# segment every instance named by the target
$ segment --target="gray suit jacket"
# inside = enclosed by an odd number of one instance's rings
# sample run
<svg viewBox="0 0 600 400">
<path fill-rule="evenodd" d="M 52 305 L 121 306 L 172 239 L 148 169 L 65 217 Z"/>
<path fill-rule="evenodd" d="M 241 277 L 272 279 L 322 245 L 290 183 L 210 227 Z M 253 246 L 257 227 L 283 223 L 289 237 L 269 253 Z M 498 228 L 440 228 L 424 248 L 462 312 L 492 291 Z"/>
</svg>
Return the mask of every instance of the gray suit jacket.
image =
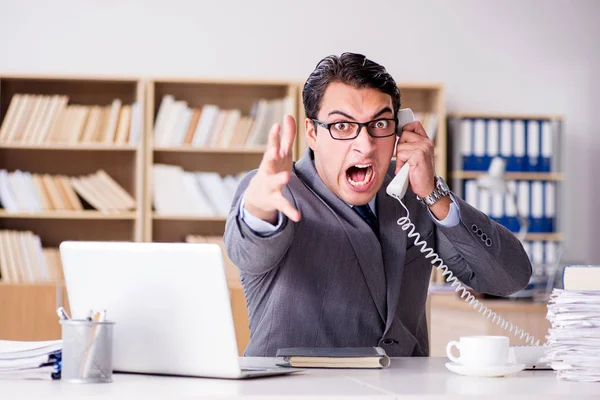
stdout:
<svg viewBox="0 0 600 400">
<path fill-rule="evenodd" d="M 390 168 L 376 199 L 381 240 L 377 238 L 365 221 L 343 201 L 329 191 L 319 176 L 307 151 L 295 165 L 290 181 L 283 192 L 302 215 L 298 224 L 284 217 L 283 226 L 276 232 L 265 237 L 256 234 L 240 219 L 238 211 L 242 195 L 255 171 L 245 177 L 238 188 L 226 225 L 224 238 L 229 256 L 239 268 L 248 308 L 251 338 L 245 352 L 246 356 L 274 356 L 278 348 L 299 346 L 314 347 L 337 347 L 382 346 L 390 356 L 428 356 L 429 350 L 425 304 L 432 267 L 431 263 L 397 223 L 398 218 L 407 214 L 399 202 L 386 194 L 384 190 L 393 177 L 394 164 Z M 529 260 L 521 244 L 512 233 L 456 196 L 460 210 L 460 224 L 449 228 L 436 225 L 427 211 L 409 190 L 404 200 L 417 231 L 440 256 L 455 275 L 463 282 L 478 291 L 498 295 L 508 295 L 526 287 L 532 272 Z"/>
</svg>

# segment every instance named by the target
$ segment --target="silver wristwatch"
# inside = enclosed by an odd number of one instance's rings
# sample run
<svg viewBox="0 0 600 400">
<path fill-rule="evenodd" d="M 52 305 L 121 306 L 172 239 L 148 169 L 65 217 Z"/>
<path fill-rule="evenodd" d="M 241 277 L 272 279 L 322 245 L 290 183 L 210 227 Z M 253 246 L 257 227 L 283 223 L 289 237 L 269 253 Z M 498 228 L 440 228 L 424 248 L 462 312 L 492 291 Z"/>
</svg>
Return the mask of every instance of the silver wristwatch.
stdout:
<svg viewBox="0 0 600 400">
<path fill-rule="evenodd" d="M 433 191 L 429 195 L 422 199 L 417 195 L 417 199 L 424 205 L 429 207 L 436 203 L 439 199 L 449 194 L 449 187 L 441 176 L 436 176 L 435 181 L 435 187 Z"/>
</svg>

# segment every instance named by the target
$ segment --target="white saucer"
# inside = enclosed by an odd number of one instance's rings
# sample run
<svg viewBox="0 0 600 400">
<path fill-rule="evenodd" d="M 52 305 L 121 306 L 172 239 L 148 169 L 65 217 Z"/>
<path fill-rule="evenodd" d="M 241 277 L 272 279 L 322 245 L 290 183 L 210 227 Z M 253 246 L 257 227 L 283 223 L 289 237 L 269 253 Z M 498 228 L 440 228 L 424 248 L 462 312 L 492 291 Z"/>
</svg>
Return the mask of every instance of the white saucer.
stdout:
<svg viewBox="0 0 600 400">
<path fill-rule="evenodd" d="M 519 372 L 525 368 L 525 364 L 508 364 L 500 366 L 476 367 L 466 366 L 452 362 L 445 363 L 447 369 L 458 374 L 477 377 L 499 377 Z"/>
</svg>

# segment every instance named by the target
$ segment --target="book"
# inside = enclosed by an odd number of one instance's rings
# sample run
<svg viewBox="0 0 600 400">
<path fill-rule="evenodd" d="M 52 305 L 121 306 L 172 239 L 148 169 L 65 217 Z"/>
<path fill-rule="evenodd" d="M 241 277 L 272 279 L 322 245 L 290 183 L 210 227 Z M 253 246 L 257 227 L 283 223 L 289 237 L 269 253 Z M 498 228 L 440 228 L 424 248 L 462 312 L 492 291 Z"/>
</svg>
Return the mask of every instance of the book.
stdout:
<svg viewBox="0 0 600 400">
<path fill-rule="evenodd" d="M 566 265 L 563 270 L 563 288 L 566 290 L 600 290 L 600 265 Z"/>
<path fill-rule="evenodd" d="M 387 368 L 390 364 L 390 359 L 382 348 L 378 347 L 345 347 L 335 348 L 313 347 L 294 347 L 279 349 L 276 354 L 277 358 L 282 356 L 284 363 L 277 364 L 281 366 L 307 368 Z"/>
</svg>

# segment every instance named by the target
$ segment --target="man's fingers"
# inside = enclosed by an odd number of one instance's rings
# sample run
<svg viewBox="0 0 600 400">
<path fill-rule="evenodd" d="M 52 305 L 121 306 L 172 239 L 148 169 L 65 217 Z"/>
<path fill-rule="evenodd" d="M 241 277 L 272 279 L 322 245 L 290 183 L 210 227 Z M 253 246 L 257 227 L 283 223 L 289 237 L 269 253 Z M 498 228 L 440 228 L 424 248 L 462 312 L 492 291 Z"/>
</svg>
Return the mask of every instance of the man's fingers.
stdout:
<svg viewBox="0 0 600 400">
<path fill-rule="evenodd" d="M 399 171 L 405 163 L 405 161 L 397 157 L 396 158 L 396 162 L 395 175 L 397 175 Z"/>
<path fill-rule="evenodd" d="M 426 137 L 425 137 L 420 134 L 413 131 L 405 131 L 407 130 L 403 131 L 399 137 L 398 142 L 401 143 L 414 143 L 419 142 L 432 141 Z"/>
<path fill-rule="evenodd" d="M 280 192 L 280 194 L 275 195 L 275 207 L 288 217 L 290 219 L 295 222 L 298 222 L 300 219 L 300 214 L 284 196 Z"/>
<path fill-rule="evenodd" d="M 274 124 L 269 132 L 268 137 L 267 149 L 266 149 L 261 162 L 260 168 L 270 173 L 274 172 L 275 167 L 274 163 L 279 157 L 280 144 L 279 133 L 280 129 L 279 124 Z"/>
<path fill-rule="evenodd" d="M 403 132 L 409 132 L 407 131 L 413 132 L 423 137 L 428 138 L 427 132 L 425 130 L 420 121 L 413 121 L 403 126 L 402 129 Z"/>
<path fill-rule="evenodd" d="M 276 123 L 272 125 L 268 135 L 267 149 L 266 153 L 274 154 L 275 156 L 279 154 L 280 148 L 280 139 L 279 135 L 280 131 L 280 125 Z"/>
<path fill-rule="evenodd" d="M 280 153 L 282 157 L 288 156 L 292 151 L 295 137 L 297 133 L 297 129 L 295 119 L 290 115 L 286 115 L 284 119 L 283 128 L 283 132 L 281 140 Z"/>
<path fill-rule="evenodd" d="M 272 175 L 269 177 L 269 181 L 270 185 L 269 189 L 275 191 L 281 191 L 282 187 L 286 185 L 289 181 L 290 177 L 290 173 L 288 171 L 284 171 Z"/>
</svg>

